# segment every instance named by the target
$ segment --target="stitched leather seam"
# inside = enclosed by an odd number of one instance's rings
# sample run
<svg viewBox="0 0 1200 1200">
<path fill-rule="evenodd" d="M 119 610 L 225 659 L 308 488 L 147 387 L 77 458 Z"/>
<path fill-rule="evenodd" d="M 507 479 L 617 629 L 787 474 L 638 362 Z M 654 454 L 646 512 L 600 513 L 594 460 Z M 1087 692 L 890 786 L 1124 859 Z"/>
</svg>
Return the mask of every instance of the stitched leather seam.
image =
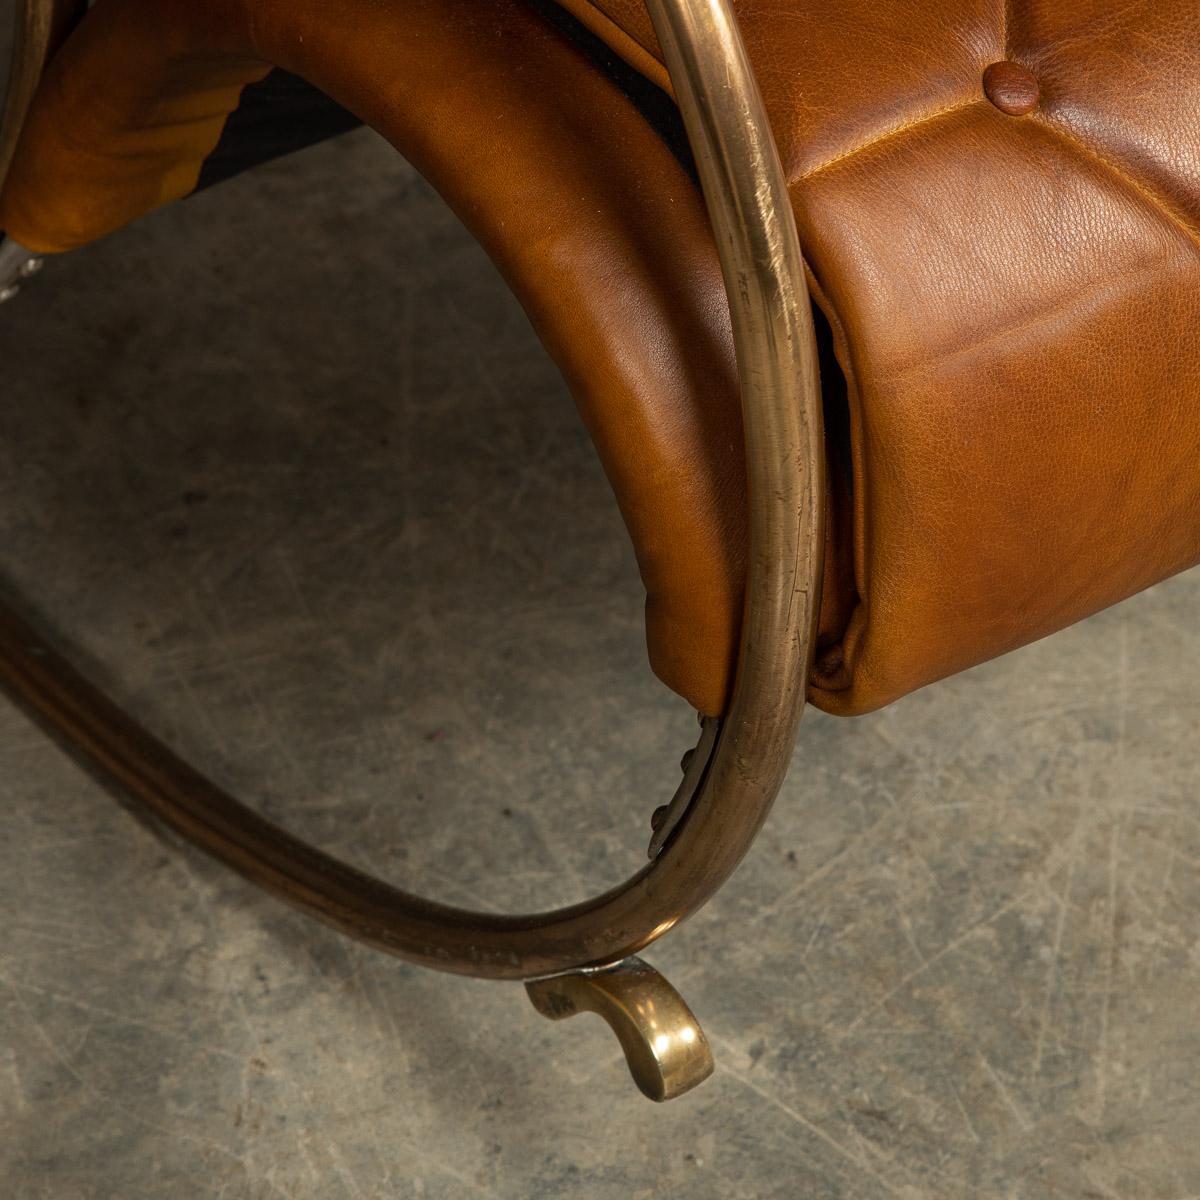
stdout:
<svg viewBox="0 0 1200 1200">
<path fill-rule="evenodd" d="M 1115 176 L 1131 188 L 1157 212 L 1173 224 L 1195 246 L 1200 250 L 1200 230 L 1164 196 L 1128 172 L 1120 165 L 1083 140 L 1067 127 L 1047 117 L 1039 119 L 1040 126 L 1074 148 L 1102 169 Z"/>
<path fill-rule="evenodd" d="M 942 117 L 967 109 L 980 102 L 980 98 L 973 96 L 965 100 L 960 99 L 944 107 L 924 114 L 912 120 L 891 128 L 815 166 L 789 181 L 792 186 L 807 181 L 843 162 L 873 148 L 933 122 Z"/>
</svg>

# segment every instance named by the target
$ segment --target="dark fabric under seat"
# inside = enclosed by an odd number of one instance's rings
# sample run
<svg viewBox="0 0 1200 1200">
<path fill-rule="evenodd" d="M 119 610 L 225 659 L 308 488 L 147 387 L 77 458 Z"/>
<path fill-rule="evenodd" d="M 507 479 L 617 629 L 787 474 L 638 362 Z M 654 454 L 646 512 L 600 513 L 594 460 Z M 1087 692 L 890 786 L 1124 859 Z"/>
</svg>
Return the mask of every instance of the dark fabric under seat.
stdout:
<svg viewBox="0 0 1200 1200">
<path fill-rule="evenodd" d="M 276 68 L 260 82 L 248 85 L 243 91 L 238 107 L 228 118 L 217 147 L 203 164 L 195 191 L 199 192 L 259 165 L 360 127 L 361 121 L 310 83 L 291 73 Z"/>
<path fill-rule="evenodd" d="M 267 77 L 244 88 L 237 108 L 228 118 L 216 148 L 204 163 L 193 195 L 258 166 L 361 127 L 362 121 L 304 79 L 281 69 L 273 69 Z M 524 0 L 525 4 L 570 41 L 631 100 L 681 164 L 696 179 L 695 166 L 679 110 L 668 94 L 632 67 L 555 0 Z"/>
</svg>

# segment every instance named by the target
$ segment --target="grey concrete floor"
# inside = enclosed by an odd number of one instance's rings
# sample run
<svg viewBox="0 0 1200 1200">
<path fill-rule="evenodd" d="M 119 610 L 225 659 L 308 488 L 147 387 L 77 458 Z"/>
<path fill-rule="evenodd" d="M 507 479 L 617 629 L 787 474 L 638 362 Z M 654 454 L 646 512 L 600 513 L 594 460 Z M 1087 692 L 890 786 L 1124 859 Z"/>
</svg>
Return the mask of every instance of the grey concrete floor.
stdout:
<svg viewBox="0 0 1200 1200">
<path fill-rule="evenodd" d="M 689 998 L 717 1050 L 716 1076 L 685 1100 L 655 1108 L 632 1089 L 614 1039 L 596 1018 L 552 1025 L 533 1014 L 520 987 L 432 975 L 350 943 L 273 901 L 134 815 L 11 707 L 0 705 L 0 1197 L 64 1199 L 589 1197 L 1180 1200 L 1200 1195 L 1200 783 L 1199 574 L 1162 585 L 1061 635 L 851 723 L 809 714 L 785 793 L 744 867 L 710 907 L 647 954 Z M 495 272 L 430 190 L 371 133 L 359 133 L 258 171 L 58 262 L 0 317 L 0 569 L 3 587 L 116 694 L 226 786 L 354 863 L 455 903 L 516 910 L 581 898 L 620 879 L 641 861 L 650 810 L 670 793 L 694 720 L 645 667 L 637 572 L 610 494 L 563 386 Z"/>
</svg>

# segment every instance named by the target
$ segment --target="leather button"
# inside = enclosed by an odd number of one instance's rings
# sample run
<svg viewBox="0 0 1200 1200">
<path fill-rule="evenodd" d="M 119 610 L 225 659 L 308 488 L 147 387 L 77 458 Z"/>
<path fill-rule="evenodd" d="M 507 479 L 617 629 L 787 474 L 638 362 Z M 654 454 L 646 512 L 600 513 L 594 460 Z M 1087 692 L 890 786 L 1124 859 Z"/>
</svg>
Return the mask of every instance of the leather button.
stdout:
<svg viewBox="0 0 1200 1200">
<path fill-rule="evenodd" d="M 1029 69 L 1014 61 L 1000 61 L 987 66 L 983 76 L 984 94 L 1001 111 L 1011 115 L 1024 115 L 1036 109 L 1039 99 L 1040 89 L 1036 78 Z"/>
</svg>

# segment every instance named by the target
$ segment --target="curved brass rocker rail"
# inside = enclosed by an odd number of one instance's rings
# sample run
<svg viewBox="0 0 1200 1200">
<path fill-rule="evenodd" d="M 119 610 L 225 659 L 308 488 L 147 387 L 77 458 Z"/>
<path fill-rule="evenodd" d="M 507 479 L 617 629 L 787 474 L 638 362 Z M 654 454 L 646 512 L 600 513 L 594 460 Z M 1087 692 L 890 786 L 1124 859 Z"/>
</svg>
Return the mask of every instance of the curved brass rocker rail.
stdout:
<svg viewBox="0 0 1200 1200">
<path fill-rule="evenodd" d="M 625 883 L 582 904 L 529 916 L 498 916 L 455 909 L 409 894 L 356 871 L 273 826 L 200 775 L 88 683 L 7 606 L 0 605 L 0 678 L 120 786 L 188 838 L 260 886 L 349 935 L 408 960 L 440 970 L 482 977 L 529 980 L 531 996 L 542 1011 L 559 996 L 557 1016 L 589 1007 L 612 1020 L 627 1048 L 635 1032 L 651 1048 L 664 1031 L 646 1013 L 674 1013 L 679 1031 L 693 1019 L 676 995 L 657 974 L 659 1003 L 613 1009 L 609 969 L 658 938 L 707 901 L 734 870 L 758 832 L 787 770 L 803 706 L 812 650 L 821 571 L 823 464 L 817 357 L 804 269 L 783 174 L 762 104 L 728 0 L 647 0 L 693 149 L 725 276 L 738 362 L 748 463 L 750 556 L 740 658 L 735 685 L 703 784 L 652 861 Z M 672 1079 L 645 1080 L 659 1068 L 653 1055 L 631 1063 L 646 1094 L 672 1095 L 700 1081 L 712 1068 L 703 1036 L 686 1039 L 685 1066 L 673 1059 Z M 638 964 L 638 987 L 651 990 L 649 968 Z M 547 978 L 577 971 L 569 980 Z"/>
</svg>

